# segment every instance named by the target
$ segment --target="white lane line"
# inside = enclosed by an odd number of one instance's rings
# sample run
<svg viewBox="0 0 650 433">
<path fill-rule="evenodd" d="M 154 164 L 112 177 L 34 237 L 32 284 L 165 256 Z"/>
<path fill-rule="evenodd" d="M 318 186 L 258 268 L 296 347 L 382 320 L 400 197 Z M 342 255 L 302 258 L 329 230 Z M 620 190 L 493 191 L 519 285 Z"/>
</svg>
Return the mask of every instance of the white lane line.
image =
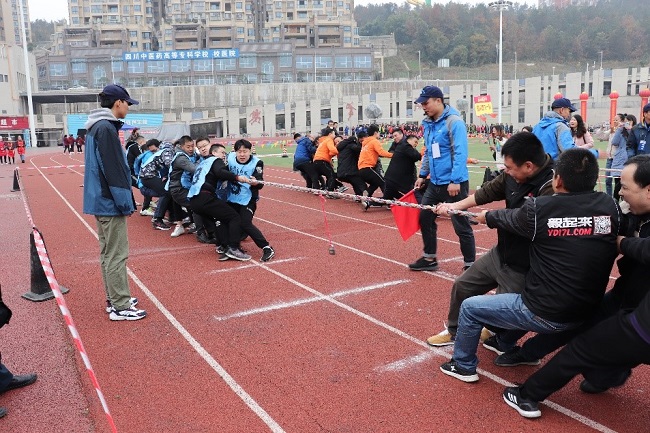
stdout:
<svg viewBox="0 0 650 433">
<path fill-rule="evenodd" d="M 419 354 L 396 361 L 380 367 L 375 368 L 375 371 L 382 372 L 396 372 L 408 369 L 410 367 L 421 363 L 427 361 L 435 356 L 437 354 L 435 352 L 428 350 Z"/>
<path fill-rule="evenodd" d="M 146 286 L 128 266 L 127 273 L 135 283 L 177 331 L 204 360 L 222 379 L 230 388 L 268 427 L 273 432 L 280 433 L 284 432 L 283 428 L 262 408 L 226 370 L 208 351 L 204 349 L 201 345 L 189 332 L 157 298 Z M 97 240 L 98 235 L 68 201 L 50 181 L 43 173 L 40 169 L 36 168 L 44 179 L 74 214 Z"/>
<path fill-rule="evenodd" d="M 256 265 L 261 267 L 282 279 L 291 283 L 304 290 L 353 314 L 393 333 L 444 358 L 451 359 L 450 353 L 444 348 L 431 347 L 425 342 L 401 330 L 337 300 L 330 295 L 326 295 L 288 276 L 266 266 L 262 263 L 256 263 Z M 593 420 L 549 400 L 544 400 L 543 404 L 557 410 L 561 413 L 589 427 L 604 433 L 616 433 L 615 431 Z M 478 367 L 476 371 L 483 376 L 505 387 L 515 385 L 500 377 Z M 394 260 L 379 256 L 344 245 L 336 243 L 341 247 L 345 248 L 402 266 L 406 266 Z M 278 227 L 282 227 L 287 230 L 302 234 L 313 238 L 326 240 L 317 236 L 294 229 L 266 220 L 260 220 Z M 444 279 L 444 276 L 439 276 L 434 272 L 430 273 Z"/>
<path fill-rule="evenodd" d="M 208 275 L 220 273 L 224 273 L 242 270 L 242 269 L 246 269 L 256 267 L 256 264 L 246 264 L 238 266 L 234 267 L 230 267 L 225 269 L 217 269 L 207 272 Z M 267 263 L 269 265 L 279 264 L 282 263 L 291 262 L 304 259 L 304 257 L 298 257 L 296 258 L 289 258 L 285 259 L 273 260 Z"/>
<path fill-rule="evenodd" d="M 382 256 L 377 255 L 360 249 L 337 242 L 332 242 L 333 245 L 350 250 L 354 252 L 372 257 L 381 260 L 397 265 L 401 267 L 406 267 L 408 270 L 408 264 L 404 263 Z M 277 223 L 261 218 L 256 217 L 257 220 L 261 221 L 274 226 L 315 239 L 320 240 L 324 242 L 324 246 L 329 244 L 329 240 L 325 238 Z M 419 271 L 419 272 L 428 274 L 449 281 L 455 281 L 456 276 L 446 273 L 426 271 Z"/>
<path fill-rule="evenodd" d="M 360 218 L 328 211 L 327 214 L 344 219 L 352 220 L 356 222 L 362 222 L 365 224 L 373 225 L 392 230 L 397 231 L 397 227 L 393 225 L 388 225 L 366 220 Z M 286 205 L 297 207 L 315 212 L 321 213 L 322 209 L 318 208 L 301 205 L 294 203 L 272 198 L 265 196 L 264 200 L 272 201 Z M 438 237 L 438 240 L 456 245 L 460 245 L 460 242 L 449 239 Z M 488 251 L 491 248 L 487 248 L 476 246 L 476 250 Z M 446 217 L 439 217 L 439 219 L 449 219 Z M 415 235 L 422 236 L 419 231 Z"/>
<path fill-rule="evenodd" d="M 214 318 L 218 321 L 224 321 L 233 318 L 239 318 L 261 313 L 294 307 L 310 303 L 318 302 L 324 300 L 320 297 L 313 297 L 287 302 L 282 302 L 248 310 L 225 316 L 215 316 Z M 331 294 L 331 298 L 341 298 L 352 294 L 356 294 L 384 288 L 410 282 L 410 280 L 398 280 L 388 282 L 337 292 Z"/>
</svg>

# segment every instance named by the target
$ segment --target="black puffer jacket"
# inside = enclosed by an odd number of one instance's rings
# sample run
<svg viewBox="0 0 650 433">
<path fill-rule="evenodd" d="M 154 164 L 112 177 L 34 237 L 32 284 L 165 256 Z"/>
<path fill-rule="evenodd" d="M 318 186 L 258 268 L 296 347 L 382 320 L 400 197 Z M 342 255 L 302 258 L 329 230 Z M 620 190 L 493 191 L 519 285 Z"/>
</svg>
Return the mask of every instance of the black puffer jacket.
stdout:
<svg viewBox="0 0 650 433">
<path fill-rule="evenodd" d="M 361 145 L 355 136 L 351 136 L 338 143 L 337 148 L 339 153 L 337 157 L 338 161 L 337 172 L 337 176 L 340 177 L 349 176 L 358 174 L 358 161 L 361 149 Z"/>
</svg>

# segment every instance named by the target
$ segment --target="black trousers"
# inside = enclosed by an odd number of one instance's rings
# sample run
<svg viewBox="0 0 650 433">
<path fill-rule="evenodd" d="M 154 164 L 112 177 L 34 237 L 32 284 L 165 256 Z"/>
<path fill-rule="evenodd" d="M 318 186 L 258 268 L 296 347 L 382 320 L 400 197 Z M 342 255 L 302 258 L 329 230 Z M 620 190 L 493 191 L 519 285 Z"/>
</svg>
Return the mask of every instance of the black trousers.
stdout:
<svg viewBox="0 0 650 433">
<path fill-rule="evenodd" d="M 219 240 L 226 243 L 232 248 L 239 248 L 240 243 L 241 225 L 241 219 L 239 215 L 228 203 L 213 196 L 213 194 L 202 192 L 190 199 L 190 205 L 193 210 L 205 218 L 212 218 L 221 222 L 219 228 L 224 228 L 219 236 Z"/>
<path fill-rule="evenodd" d="M 368 185 L 366 189 L 368 193 L 368 196 L 372 196 L 377 189 L 381 190 L 383 195 L 385 191 L 385 181 L 382 175 L 376 170 L 373 168 L 367 167 L 359 170 L 359 174 L 366 184 Z"/>
<path fill-rule="evenodd" d="M 339 181 L 349 183 L 353 188 L 355 195 L 362 195 L 364 190 L 366 189 L 366 184 L 362 177 L 358 174 L 350 174 L 352 175 L 340 176 L 338 178 Z"/>
<path fill-rule="evenodd" d="M 629 370 L 641 364 L 650 364 L 650 344 L 641 339 L 629 321 L 629 314 L 620 311 L 619 314 L 603 321 L 574 339 L 560 351 L 545 365 L 526 380 L 522 387 L 522 397 L 538 401 L 542 401 L 550 395 L 563 387 L 578 374 L 582 374 L 589 382 L 597 386 L 608 387 L 621 385 L 629 375 Z"/>
<path fill-rule="evenodd" d="M 306 187 L 309 188 L 321 189 L 320 177 L 315 168 L 312 162 L 305 162 L 294 167 L 302 174 L 302 176 L 306 182 Z"/>
<path fill-rule="evenodd" d="M 256 203 L 253 202 L 246 206 L 234 203 L 228 203 L 240 216 L 242 232 L 249 236 L 260 249 L 269 245 L 269 243 L 261 232 L 253 223 L 253 217 L 256 210 Z"/>
<path fill-rule="evenodd" d="M 336 176 L 332 164 L 326 161 L 321 160 L 317 160 L 313 162 L 316 173 L 320 176 L 321 175 L 326 178 L 326 189 L 329 191 L 333 191 L 335 187 L 336 181 Z M 321 187 L 322 190 L 322 184 Z"/>
</svg>

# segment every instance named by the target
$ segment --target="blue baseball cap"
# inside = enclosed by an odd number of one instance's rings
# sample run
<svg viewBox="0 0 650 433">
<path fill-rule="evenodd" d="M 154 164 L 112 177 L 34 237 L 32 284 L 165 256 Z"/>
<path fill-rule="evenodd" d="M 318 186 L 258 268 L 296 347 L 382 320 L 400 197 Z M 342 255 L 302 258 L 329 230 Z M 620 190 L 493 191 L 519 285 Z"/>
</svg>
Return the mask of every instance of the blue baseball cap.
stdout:
<svg viewBox="0 0 650 433">
<path fill-rule="evenodd" d="M 440 88 L 433 86 L 427 86 L 422 89 L 419 97 L 414 102 L 420 104 L 426 101 L 430 98 L 437 98 L 444 99 L 444 95 Z"/>
<path fill-rule="evenodd" d="M 105 86 L 100 95 L 109 99 L 120 100 L 124 100 L 130 105 L 138 105 L 139 103 L 138 101 L 131 98 L 129 94 L 124 87 L 116 84 L 112 84 Z"/>
<path fill-rule="evenodd" d="M 552 109 L 559 108 L 567 108 L 571 111 L 569 112 L 574 112 L 578 110 L 573 106 L 573 105 L 569 99 L 565 98 L 559 98 L 553 102 L 551 107 Z"/>
</svg>

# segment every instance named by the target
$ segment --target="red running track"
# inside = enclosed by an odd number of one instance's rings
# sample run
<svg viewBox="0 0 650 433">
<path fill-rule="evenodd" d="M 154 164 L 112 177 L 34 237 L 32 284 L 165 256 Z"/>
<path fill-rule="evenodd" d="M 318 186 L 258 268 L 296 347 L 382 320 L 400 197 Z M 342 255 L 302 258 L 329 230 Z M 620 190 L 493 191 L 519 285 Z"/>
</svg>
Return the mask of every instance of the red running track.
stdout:
<svg viewBox="0 0 650 433">
<path fill-rule="evenodd" d="M 446 313 L 451 283 L 462 267 L 458 243 L 448 220 L 439 224 L 441 272 L 416 274 L 405 267 L 421 253 L 419 234 L 404 243 L 395 229 L 390 212 L 379 208 L 363 213 L 358 205 L 344 200 L 327 200 L 325 207 L 337 255 L 330 255 L 319 197 L 271 187 L 264 188 L 257 215 L 258 224 L 277 251 L 272 262 L 217 262 L 214 250 L 188 236 L 170 239 L 169 232 L 153 231 L 149 219 L 136 214 L 129 219 L 131 289 L 150 316 L 139 322 L 110 322 L 104 311 L 93 218 L 81 214 L 83 167 L 25 170 L 23 180 L 36 225 L 42 231 L 59 283 L 71 289 L 65 296 L 119 432 L 238 432 L 277 431 L 300 432 L 331 431 L 376 432 L 473 431 L 643 431 L 646 419 L 647 367 L 639 368 L 625 387 L 594 397 L 579 393 L 576 380 L 555 395 L 539 421 L 524 420 L 501 401 L 504 384 L 524 380 L 536 367 L 499 368 L 492 364 L 493 354 L 479 347 L 481 381 L 468 385 L 443 375 L 438 368 L 451 351 L 428 348 L 423 340 L 441 329 Z M 106 419 L 77 355 L 73 355 L 88 408 L 92 431 L 108 431 Z M 82 163 L 81 155 L 39 154 L 30 160 L 37 168 Z M 269 168 L 265 177 L 272 182 L 302 184 L 301 178 L 287 170 Z M 495 241 L 495 233 L 480 225 L 476 227 L 477 252 L 485 252 Z M 248 240 L 244 245 L 257 260 L 261 252 Z M 57 427 L 59 419 L 51 419 L 52 431 L 70 431 Z"/>
</svg>

